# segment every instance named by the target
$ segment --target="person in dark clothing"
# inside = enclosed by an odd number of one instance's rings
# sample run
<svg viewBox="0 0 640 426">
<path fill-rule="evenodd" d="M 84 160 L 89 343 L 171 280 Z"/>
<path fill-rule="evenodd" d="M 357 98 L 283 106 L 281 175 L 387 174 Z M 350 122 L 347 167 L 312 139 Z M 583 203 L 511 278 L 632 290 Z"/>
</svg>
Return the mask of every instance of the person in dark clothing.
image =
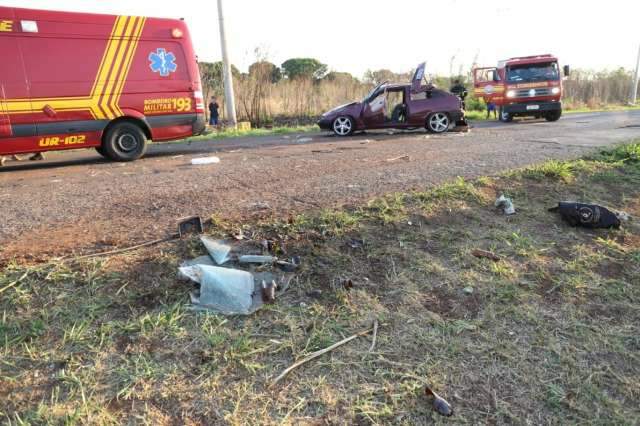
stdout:
<svg viewBox="0 0 640 426">
<path fill-rule="evenodd" d="M 462 84 L 460 80 L 455 80 L 453 85 L 450 90 L 451 93 L 458 96 L 462 99 L 464 100 L 466 97 L 468 93 L 466 87 Z"/>
<path fill-rule="evenodd" d="M 217 100 L 215 96 L 211 96 L 211 101 L 209 105 L 210 118 L 209 123 L 212 126 L 218 126 L 219 122 L 219 106 L 217 102 Z"/>
</svg>

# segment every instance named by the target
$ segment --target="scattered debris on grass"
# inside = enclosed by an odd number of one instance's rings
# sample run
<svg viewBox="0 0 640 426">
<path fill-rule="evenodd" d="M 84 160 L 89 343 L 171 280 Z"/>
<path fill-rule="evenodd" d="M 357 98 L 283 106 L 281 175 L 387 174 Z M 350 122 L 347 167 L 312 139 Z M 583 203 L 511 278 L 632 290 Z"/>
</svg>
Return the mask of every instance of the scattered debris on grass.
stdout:
<svg viewBox="0 0 640 426">
<path fill-rule="evenodd" d="M 503 211 L 505 215 L 514 215 L 516 212 L 515 208 L 511 199 L 506 197 L 504 196 L 506 195 L 501 195 L 495 202 L 495 207 L 497 208 L 501 208 Z"/>
<path fill-rule="evenodd" d="M 567 223 L 573 227 L 580 226 L 588 228 L 620 228 L 621 222 L 617 214 L 604 207 L 593 204 L 585 204 L 573 202 L 560 202 L 558 206 L 548 210 L 551 212 L 558 212 Z"/>
</svg>

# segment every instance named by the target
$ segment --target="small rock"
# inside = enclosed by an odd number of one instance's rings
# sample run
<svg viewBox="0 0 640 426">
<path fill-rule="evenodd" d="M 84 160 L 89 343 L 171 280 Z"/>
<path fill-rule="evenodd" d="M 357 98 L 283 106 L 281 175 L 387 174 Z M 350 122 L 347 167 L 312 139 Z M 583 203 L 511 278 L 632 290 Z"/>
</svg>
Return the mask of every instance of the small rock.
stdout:
<svg viewBox="0 0 640 426">
<path fill-rule="evenodd" d="M 473 294 L 474 290 L 474 288 L 472 287 L 465 287 L 463 290 L 465 294 Z"/>
</svg>

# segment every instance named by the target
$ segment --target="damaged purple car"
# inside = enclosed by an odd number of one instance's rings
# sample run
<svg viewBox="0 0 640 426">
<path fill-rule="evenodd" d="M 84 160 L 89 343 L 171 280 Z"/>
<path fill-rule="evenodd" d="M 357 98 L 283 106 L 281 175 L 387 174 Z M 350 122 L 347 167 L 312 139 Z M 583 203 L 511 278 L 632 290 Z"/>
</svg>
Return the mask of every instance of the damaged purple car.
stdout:
<svg viewBox="0 0 640 426">
<path fill-rule="evenodd" d="M 383 129 L 387 128 L 408 129 L 425 128 L 432 133 L 442 133 L 447 131 L 454 125 L 466 125 L 463 101 L 459 96 L 437 88 L 429 84 L 423 85 L 426 64 L 422 63 L 415 71 L 411 84 L 393 84 L 385 82 L 374 88 L 365 98 L 362 102 L 356 102 L 338 107 L 322 115 L 318 123 L 319 127 L 324 130 L 331 130 L 338 136 L 350 136 L 353 132 L 371 129 Z"/>
</svg>

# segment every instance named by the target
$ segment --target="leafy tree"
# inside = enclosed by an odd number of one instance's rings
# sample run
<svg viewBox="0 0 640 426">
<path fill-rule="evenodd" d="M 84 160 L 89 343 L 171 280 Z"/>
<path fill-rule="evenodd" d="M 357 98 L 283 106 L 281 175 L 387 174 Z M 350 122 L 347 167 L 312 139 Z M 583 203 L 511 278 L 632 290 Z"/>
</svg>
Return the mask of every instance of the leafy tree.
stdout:
<svg viewBox="0 0 640 426">
<path fill-rule="evenodd" d="M 248 73 L 250 77 L 258 77 L 262 80 L 263 76 L 269 76 L 269 81 L 274 84 L 278 82 L 282 79 L 282 72 L 279 67 L 272 63 L 267 61 L 259 61 L 252 64 L 249 68 L 249 73 Z"/>
<path fill-rule="evenodd" d="M 204 92 L 207 94 L 212 91 L 215 93 L 222 93 L 224 90 L 223 62 L 219 61 L 214 63 L 202 62 L 198 63 Z M 234 78 L 240 78 L 241 75 L 239 70 L 233 65 L 231 65 L 232 74 Z"/>
<path fill-rule="evenodd" d="M 293 58 L 286 61 L 281 65 L 285 76 L 290 79 L 321 79 L 327 74 L 327 65 L 323 64 L 317 60 L 312 58 Z"/>
<path fill-rule="evenodd" d="M 341 82 L 353 82 L 357 80 L 357 79 L 347 72 L 341 72 L 331 71 L 324 77 L 326 80 L 334 82 L 334 81 Z"/>
<path fill-rule="evenodd" d="M 366 82 L 377 85 L 386 81 L 397 82 L 408 82 L 411 77 L 412 73 L 399 74 L 387 69 L 381 69 L 379 70 L 370 70 L 366 71 L 364 78 Z"/>
</svg>

